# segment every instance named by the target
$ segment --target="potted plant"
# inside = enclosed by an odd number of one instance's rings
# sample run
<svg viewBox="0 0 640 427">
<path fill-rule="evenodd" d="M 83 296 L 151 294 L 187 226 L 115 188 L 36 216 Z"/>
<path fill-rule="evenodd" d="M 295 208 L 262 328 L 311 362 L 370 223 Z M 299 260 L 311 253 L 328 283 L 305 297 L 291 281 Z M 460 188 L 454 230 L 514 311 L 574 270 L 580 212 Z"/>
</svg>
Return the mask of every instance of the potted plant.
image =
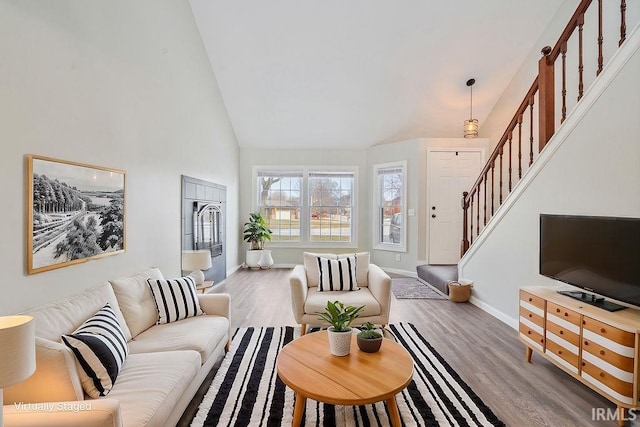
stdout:
<svg viewBox="0 0 640 427">
<path fill-rule="evenodd" d="M 273 260 L 270 255 L 267 257 L 263 257 L 264 245 L 265 241 L 271 241 L 272 232 L 268 227 L 260 212 L 250 213 L 249 221 L 244 224 L 243 236 L 243 240 L 250 243 L 250 248 L 246 254 L 246 263 L 249 268 L 269 267 L 273 264 Z M 263 259 L 262 263 L 260 262 L 262 257 Z"/>
<path fill-rule="evenodd" d="M 328 329 L 328 334 L 331 354 L 338 356 L 345 356 L 349 354 L 352 333 L 350 325 L 359 315 L 364 306 L 355 307 L 353 306 L 345 306 L 341 301 L 328 301 L 324 312 L 318 312 L 319 319 L 331 325 Z"/>
<path fill-rule="evenodd" d="M 357 336 L 357 344 L 361 351 L 369 353 L 377 352 L 380 348 L 383 340 L 383 335 L 375 329 L 375 327 L 371 322 L 367 322 L 360 327 L 360 331 Z"/>
</svg>

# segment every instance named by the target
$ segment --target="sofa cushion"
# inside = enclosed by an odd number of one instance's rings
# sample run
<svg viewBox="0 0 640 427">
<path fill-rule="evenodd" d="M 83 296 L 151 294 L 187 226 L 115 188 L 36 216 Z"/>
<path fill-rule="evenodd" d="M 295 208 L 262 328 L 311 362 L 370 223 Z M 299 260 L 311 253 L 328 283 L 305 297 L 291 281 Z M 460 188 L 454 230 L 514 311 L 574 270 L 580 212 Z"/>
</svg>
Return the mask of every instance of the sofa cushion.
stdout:
<svg viewBox="0 0 640 427">
<path fill-rule="evenodd" d="M 157 324 L 165 324 L 200 315 L 203 313 L 200 307 L 196 292 L 195 281 L 193 277 L 187 276 L 185 277 L 169 280 L 159 279 L 148 279 L 147 281 L 152 293 L 158 313 Z"/>
<path fill-rule="evenodd" d="M 360 312 L 359 316 L 364 317 L 380 315 L 381 311 L 379 303 L 371 293 L 368 288 L 362 288 L 357 291 L 343 291 L 321 292 L 316 288 L 309 288 L 307 298 L 304 305 L 304 313 L 311 314 L 325 311 L 327 301 L 339 301 L 346 305 L 358 306 L 365 305 L 364 309 Z"/>
<path fill-rule="evenodd" d="M 164 351 L 166 352 L 133 354 L 129 355 L 121 371 L 116 385 L 107 398 L 117 399 L 120 403 L 122 416 L 122 426 L 165 427 L 167 419 L 196 376 L 200 367 L 200 358 L 197 352 L 191 351 Z"/>
<path fill-rule="evenodd" d="M 319 284 L 318 289 L 320 292 L 327 291 L 354 291 L 359 289 L 356 278 L 356 256 L 352 256 L 339 259 L 329 259 L 321 257 L 316 257 L 318 263 L 319 277 Z"/>
<path fill-rule="evenodd" d="M 72 350 L 79 366 L 78 370 L 83 388 L 88 395 L 93 398 L 107 395 L 112 389 L 121 368 L 124 363 L 128 353 L 127 343 L 114 311 L 107 303 L 103 308 L 85 322 L 72 334 L 62 336 L 63 342 Z"/>
<path fill-rule="evenodd" d="M 110 281 L 112 287 L 127 325 L 130 331 L 130 338 L 136 336 L 156 323 L 158 315 L 156 307 L 150 290 L 146 281 L 148 279 L 163 279 L 163 276 L 159 269 L 153 268 L 130 277 L 117 279 Z"/>
<path fill-rule="evenodd" d="M 36 336 L 55 342 L 61 342 L 61 335 L 71 333 L 106 304 L 110 305 L 117 317 L 121 328 L 127 341 L 131 338 L 131 333 L 126 323 L 111 285 L 107 282 L 100 285 L 88 288 L 84 291 L 60 301 L 39 306 L 24 313 L 34 317 L 36 324 Z"/>
<path fill-rule="evenodd" d="M 212 354 L 221 343 L 226 344 L 229 321 L 226 317 L 204 315 L 190 318 L 167 324 L 157 325 L 138 335 L 129 344 L 130 353 L 141 353 L 160 352 L 170 350 L 194 350 L 200 352 L 202 364 Z"/>
</svg>

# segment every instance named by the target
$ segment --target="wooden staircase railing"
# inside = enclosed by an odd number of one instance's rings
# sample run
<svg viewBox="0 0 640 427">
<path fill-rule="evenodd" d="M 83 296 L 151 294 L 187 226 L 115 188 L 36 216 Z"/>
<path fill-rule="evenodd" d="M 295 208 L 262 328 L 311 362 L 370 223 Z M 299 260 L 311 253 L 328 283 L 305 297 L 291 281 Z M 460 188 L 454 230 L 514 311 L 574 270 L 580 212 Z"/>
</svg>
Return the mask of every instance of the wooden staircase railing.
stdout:
<svg viewBox="0 0 640 427">
<path fill-rule="evenodd" d="M 510 193 L 535 160 L 555 132 L 555 128 L 566 120 L 569 100 L 567 93 L 570 87 L 576 94 L 575 105 L 583 97 L 585 85 L 585 62 L 595 67 L 594 79 L 602 72 L 604 65 L 604 32 L 608 27 L 603 24 L 603 0 L 582 0 L 553 48 L 548 46 L 542 49 L 542 57 L 539 61 L 537 75 L 471 189 L 462 195 L 463 229 L 461 247 L 461 256 L 465 254 Z M 626 40 L 627 16 L 627 5 L 625 0 L 620 0 L 619 10 L 614 12 L 619 15 L 614 51 Z M 585 49 L 585 28 L 592 31 L 596 47 L 591 57 Z M 570 47 L 578 51 L 568 60 L 567 53 Z M 556 95 L 559 95 L 560 114 L 556 114 Z M 589 26 L 585 27 L 585 16 L 589 19 Z"/>
</svg>

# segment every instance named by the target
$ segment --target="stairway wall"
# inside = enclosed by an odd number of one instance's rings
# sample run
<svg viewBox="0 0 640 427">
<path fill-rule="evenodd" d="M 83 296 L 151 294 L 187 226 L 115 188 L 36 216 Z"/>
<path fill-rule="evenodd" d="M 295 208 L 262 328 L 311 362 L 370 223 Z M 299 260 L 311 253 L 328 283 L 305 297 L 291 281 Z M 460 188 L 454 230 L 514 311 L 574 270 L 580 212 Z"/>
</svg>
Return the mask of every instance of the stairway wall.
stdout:
<svg viewBox="0 0 640 427">
<path fill-rule="evenodd" d="M 542 166 L 519 184 L 525 189 L 513 194 L 514 198 L 503 207 L 504 211 L 490 222 L 487 232 L 459 263 L 459 275 L 474 281 L 473 302 L 513 326 L 517 328 L 518 305 L 518 288 L 529 285 L 553 285 L 559 283 L 538 274 L 539 228 L 539 213 L 548 213 L 634 217 L 640 217 L 640 139 L 634 129 L 640 115 L 640 83 L 636 76 L 640 75 L 640 52 L 636 44 L 635 53 L 631 50 L 629 60 L 617 69 L 608 70 L 612 77 L 609 84 L 591 88 L 589 109 L 571 114 L 541 154 Z"/>
</svg>

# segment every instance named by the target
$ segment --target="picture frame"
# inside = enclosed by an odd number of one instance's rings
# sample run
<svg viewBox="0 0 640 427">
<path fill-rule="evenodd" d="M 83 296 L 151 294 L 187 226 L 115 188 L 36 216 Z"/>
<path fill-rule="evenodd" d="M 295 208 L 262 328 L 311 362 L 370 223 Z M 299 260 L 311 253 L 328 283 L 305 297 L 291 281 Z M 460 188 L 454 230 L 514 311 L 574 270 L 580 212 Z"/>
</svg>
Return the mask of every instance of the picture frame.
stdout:
<svg viewBox="0 0 640 427">
<path fill-rule="evenodd" d="M 27 166 L 27 237 L 26 241 L 27 263 L 27 273 L 32 274 L 77 264 L 93 259 L 124 253 L 126 247 L 125 212 L 125 172 L 121 170 L 30 154 L 26 156 Z"/>
</svg>

